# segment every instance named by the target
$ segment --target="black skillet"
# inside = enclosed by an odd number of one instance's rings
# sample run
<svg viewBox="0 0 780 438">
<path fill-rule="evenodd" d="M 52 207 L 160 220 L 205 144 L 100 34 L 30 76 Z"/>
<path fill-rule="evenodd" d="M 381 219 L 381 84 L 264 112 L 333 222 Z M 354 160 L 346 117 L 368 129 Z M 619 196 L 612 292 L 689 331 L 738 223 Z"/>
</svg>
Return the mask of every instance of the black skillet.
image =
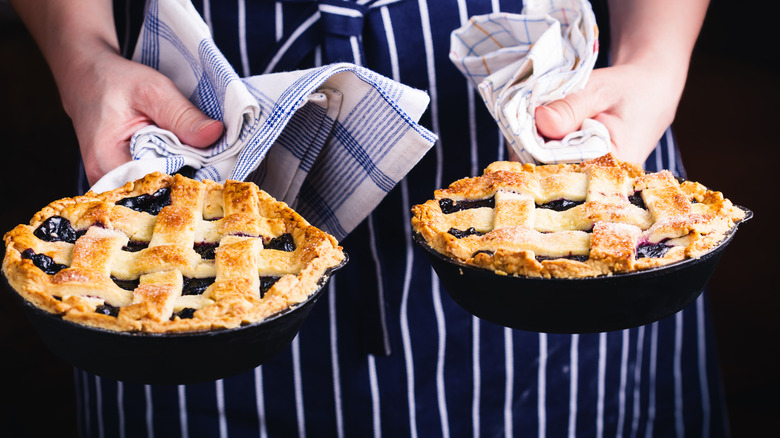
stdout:
<svg viewBox="0 0 780 438">
<path fill-rule="evenodd" d="M 413 236 L 416 243 L 423 249 L 445 289 L 457 304 L 479 318 L 507 327 L 529 331 L 551 333 L 590 333 L 620 330 L 650 323 L 674 314 L 695 300 L 702 292 L 727 246 L 733 238 L 737 228 L 737 223 L 717 247 L 697 259 L 689 259 L 663 267 L 649 269 L 632 273 L 577 279 L 536 278 L 519 276 L 498 275 L 488 270 L 464 264 L 446 257 L 432 249 L 418 233 Z M 739 207 L 746 211 L 745 221 L 752 217 L 752 211 Z"/>
<path fill-rule="evenodd" d="M 118 332 L 90 327 L 64 320 L 59 316 L 39 309 L 13 292 L 21 301 L 29 319 L 46 346 L 54 353 L 77 368 L 105 377 L 128 382 L 150 384 L 183 384 L 210 381 L 234 375 L 260 365 L 275 356 L 291 343 L 306 318 L 321 295 L 330 276 L 347 262 L 346 258 L 341 264 L 331 269 L 321 278 L 317 289 L 306 301 L 257 323 L 230 329 L 200 332 L 161 334 Z"/>
</svg>

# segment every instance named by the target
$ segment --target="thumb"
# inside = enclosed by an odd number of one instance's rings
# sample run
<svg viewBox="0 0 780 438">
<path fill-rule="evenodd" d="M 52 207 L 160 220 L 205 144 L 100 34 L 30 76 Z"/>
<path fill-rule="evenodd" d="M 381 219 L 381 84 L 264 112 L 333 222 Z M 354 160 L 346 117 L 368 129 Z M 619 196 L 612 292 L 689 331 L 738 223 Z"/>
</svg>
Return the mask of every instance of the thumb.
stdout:
<svg viewBox="0 0 780 438">
<path fill-rule="evenodd" d="M 199 110 L 172 85 L 168 88 L 164 95 L 159 99 L 160 103 L 156 105 L 151 105 L 148 115 L 156 125 L 173 133 L 185 144 L 196 147 L 202 148 L 210 146 L 216 142 L 222 134 L 224 127 L 222 122 L 211 118 Z"/>
<path fill-rule="evenodd" d="M 560 139 L 572 132 L 577 131 L 581 126 L 583 121 L 592 115 L 593 111 L 593 105 L 587 93 L 579 92 L 568 95 L 562 99 L 554 101 L 542 106 L 537 107 L 535 111 L 535 117 L 537 129 L 542 136 L 554 139 Z"/>
</svg>

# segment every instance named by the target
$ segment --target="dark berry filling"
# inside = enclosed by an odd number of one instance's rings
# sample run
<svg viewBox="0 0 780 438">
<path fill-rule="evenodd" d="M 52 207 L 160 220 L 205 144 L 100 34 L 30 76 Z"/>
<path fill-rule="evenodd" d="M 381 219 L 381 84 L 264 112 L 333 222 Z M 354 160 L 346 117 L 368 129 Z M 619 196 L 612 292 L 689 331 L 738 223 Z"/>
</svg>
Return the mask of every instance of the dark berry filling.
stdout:
<svg viewBox="0 0 780 438">
<path fill-rule="evenodd" d="M 177 317 L 181 319 L 189 319 L 193 318 L 196 309 L 190 308 L 184 308 L 179 311 L 173 313 L 170 319 L 173 320 Z"/>
<path fill-rule="evenodd" d="M 466 230 L 459 230 L 455 228 L 449 228 L 448 233 L 459 239 L 472 235 L 483 235 L 484 233 L 478 231 L 473 227 L 471 227 Z"/>
<path fill-rule="evenodd" d="M 581 204 L 585 201 L 575 201 L 564 199 L 560 199 L 558 200 L 551 201 L 544 204 L 538 205 L 538 208 L 546 209 L 550 209 L 556 211 L 564 211 Z"/>
<path fill-rule="evenodd" d="M 636 258 L 660 258 L 664 256 L 668 250 L 669 250 L 670 246 L 665 244 L 663 240 L 662 242 L 656 243 L 645 242 L 639 244 L 636 251 L 637 253 Z"/>
<path fill-rule="evenodd" d="M 278 281 L 280 277 L 270 276 L 259 276 L 260 286 L 260 294 L 261 298 L 264 297 L 265 293 Z"/>
<path fill-rule="evenodd" d="M 137 252 L 142 250 L 148 247 L 148 242 L 134 241 L 129 241 L 122 249 L 123 251 L 132 252 Z"/>
<path fill-rule="evenodd" d="M 140 282 L 138 279 L 134 280 L 121 280 L 111 276 L 112 281 L 119 287 L 126 290 L 130 291 L 134 291 L 138 286 Z"/>
<path fill-rule="evenodd" d="M 85 231 L 80 233 L 75 230 L 67 219 L 59 216 L 52 216 L 44 221 L 34 232 L 34 235 L 40 239 L 46 241 L 62 241 L 70 243 L 74 243 Z"/>
<path fill-rule="evenodd" d="M 22 252 L 22 258 L 31 260 L 33 264 L 47 274 L 52 275 L 67 267 L 66 265 L 58 264 L 49 256 L 42 254 L 37 254 L 31 249 L 27 249 Z"/>
<path fill-rule="evenodd" d="M 214 277 L 202 278 L 192 278 L 184 277 L 184 281 L 182 291 L 182 295 L 201 295 L 210 285 L 214 283 L 215 279 Z"/>
<path fill-rule="evenodd" d="M 447 198 L 439 200 L 439 204 L 441 209 L 444 214 L 449 214 L 468 209 L 487 207 L 494 208 L 495 204 L 495 197 L 478 200 L 467 200 L 457 201 Z"/>
<path fill-rule="evenodd" d="M 643 199 L 641 195 L 641 191 L 637 192 L 636 192 L 630 196 L 629 197 L 629 202 L 634 205 L 640 208 L 645 209 L 646 209 L 646 206 Z"/>
<path fill-rule="evenodd" d="M 99 305 L 95 310 L 96 313 L 102 314 L 110 316 L 117 317 L 120 309 L 117 307 L 107 304 L 103 304 Z"/>
<path fill-rule="evenodd" d="M 151 194 L 144 194 L 134 197 L 130 197 L 119 200 L 116 204 L 124 206 L 140 212 L 146 212 L 153 215 L 159 214 L 163 207 L 170 205 L 171 200 L 170 195 L 170 188 L 162 188 Z"/>
<path fill-rule="evenodd" d="M 558 257 L 540 256 L 536 256 L 536 260 L 540 262 L 547 260 L 567 259 L 570 260 L 584 262 L 588 260 L 590 256 L 584 255 L 568 255 L 570 256 Z"/>
<path fill-rule="evenodd" d="M 219 244 L 217 243 L 202 242 L 194 244 L 194 250 L 204 259 L 215 259 L 215 251 Z"/>
<path fill-rule="evenodd" d="M 636 258 L 640 259 L 647 257 L 652 257 L 659 258 L 664 256 L 671 246 L 667 245 L 664 240 L 657 243 L 644 242 L 637 245 L 636 250 Z"/>
<path fill-rule="evenodd" d="M 291 252 L 295 250 L 295 244 L 292 235 L 288 233 L 286 233 L 270 240 L 268 244 L 264 245 L 264 249 L 272 249 L 282 251 Z"/>
</svg>

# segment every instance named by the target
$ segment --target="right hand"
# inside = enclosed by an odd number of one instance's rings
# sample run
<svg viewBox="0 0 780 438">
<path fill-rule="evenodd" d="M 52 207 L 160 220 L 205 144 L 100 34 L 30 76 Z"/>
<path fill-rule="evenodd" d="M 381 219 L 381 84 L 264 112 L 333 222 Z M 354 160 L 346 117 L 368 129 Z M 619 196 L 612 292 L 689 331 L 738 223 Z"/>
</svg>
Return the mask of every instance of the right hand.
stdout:
<svg viewBox="0 0 780 438">
<path fill-rule="evenodd" d="M 171 80 L 152 68 L 126 59 L 109 49 L 100 55 L 90 57 L 93 62 L 85 63 L 72 74 L 66 85 L 59 87 L 64 108 L 73 122 L 90 186 L 111 170 L 131 160 L 129 145 L 132 135 L 141 128 L 152 125 L 171 131 L 185 144 L 200 148 L 211 146 L 219 139 L 224 129 L 222 122 L 210 118 L 196 108 L 176 87 Z"/>
</svg>

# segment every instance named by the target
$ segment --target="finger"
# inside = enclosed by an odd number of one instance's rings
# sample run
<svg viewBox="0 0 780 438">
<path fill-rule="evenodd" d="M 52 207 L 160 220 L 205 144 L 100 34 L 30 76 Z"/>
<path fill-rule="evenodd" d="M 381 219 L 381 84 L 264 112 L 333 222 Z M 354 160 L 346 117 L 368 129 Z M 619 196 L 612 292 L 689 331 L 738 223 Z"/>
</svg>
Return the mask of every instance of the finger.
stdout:
<svg viewBox="0 0 780 438">
<path fill-rule="evenodd" d="M 535 111 L 536 125 L 540 134 L 546 137 L 554 139 L 560 139 L 570 133 L 578 130 L 584 120 L 593 114 L 593 105 L 588 93 L 575 93 L 569 95 L 562 99 L 551 102 L 543 106 L 537 107 Z"/>
<path fill-rule="evenodd" d="M 184 143 L 196 147 L 209 147 L 219 139 L 225 127 L 222 122 L 211 118 L 196 108 L 189 100 L 184 97 L 172 83 L 164 83 L 151 93 L 155 96 L 143 101 L 144 108 L 140 109 L 158 126 L 172 132 Z"/>
<path fill-rule="evenodd" d="M 108 172 L 132 159 L 129 152 L 129 139 L 119 141 L 113 144 L 103 143 L 101 147 L 97 147 L 85 145 L 81 148 L 81 152 L 86 175 L 90 185 L 93 185 Z"/>
</svg>

